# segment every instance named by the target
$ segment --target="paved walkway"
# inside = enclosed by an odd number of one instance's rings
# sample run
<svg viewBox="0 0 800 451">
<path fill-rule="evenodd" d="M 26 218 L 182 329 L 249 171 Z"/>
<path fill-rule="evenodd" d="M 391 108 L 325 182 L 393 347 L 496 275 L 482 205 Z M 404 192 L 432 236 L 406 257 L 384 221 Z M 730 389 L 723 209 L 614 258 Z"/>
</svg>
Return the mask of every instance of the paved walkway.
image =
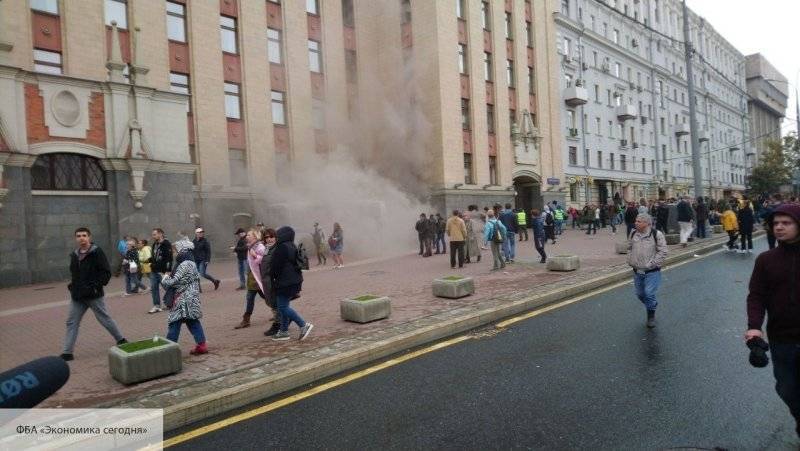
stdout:
<svg viewBox="0 0 800 451">
<path fill-rule="evenodd" d="M 292 303 L 302 316 L 316 326 L 306 341 L 274 342 L 263 336 L 270 314 L 263 302 L 257 303 L 250 328 L 234 330 L 233 326 L 239 322 L 244 308 L 244 291 L 233 291 L 238 284 L 233 262 L 214 261 L 209 271 L 224 281 L 218 292 L 205 282 L 202 298 L 204 315 L 203 322 L 211 352 L 203 356 L 190 356 L 188 352 L 194 343 L 185 327 L 180 338 L 185 357 L 183 370 L 180 374 L 126 387 L 112 379 L 108 372 L 106 351 L 114 342 L 89 312 L 84 318 L 75 352 L 76 360 L 70 363 L 72 374 L 67 385 L 42 406 L 83 407 L 166 389 L 175 384 L 211 379 L 238 367 L 250 365 L 262 359 L 289 356 L 329 344 L 337 339 L 371 333 L 425 316 L 479 302 L 493 296 L 553 283 L 590 275 L 624 262 L 626 256 L 613 254 L 613 241 L 624 239 L 624 232 L 613 236 L 607 229 L 591 236 L 568 229 L 555 245 L 548 245 L 548 254 L 576 254 L 581 256 L 581 269 L 576 273 L 556 273 L 545 271 L 530 241 L 517 243 L 517 263 L 508 265 L 503 272 L 491 272 L 491 254 L 485 250 L 483 262 L 466 265 L 464 269 L 452 271 L 449 266 L 449 255 L 421 258 L 414 253 L 390 258 L 356 262 L 336 270 L 326 267 L 316 267 L 306 273 L 302 298 Z M 66 283 L 52 283 L 0 290 L 0 368 L 5 369 L 42 356 L 60 354 L 68 309 Z M 166 314 L 146 314 L 152 303 L 149 294 L 121 297 L 123 278 L 113 278 L 107 289 L 107 305 L 124 334 L 131 341 L 166 333 Z M 392 298 L 392 315 L 389 319 L 361 325 L 342 321 L 339 316 L 339 299 L 365 293 L 387 295 Z M 432 278 L 457 273 L 476 277 L 478 293 L 460 300 L 444 300 L 431 296 L 430 285 Z M 298 330 L 293 326 L 289 331 L 295 336 Z"/>
</svg>

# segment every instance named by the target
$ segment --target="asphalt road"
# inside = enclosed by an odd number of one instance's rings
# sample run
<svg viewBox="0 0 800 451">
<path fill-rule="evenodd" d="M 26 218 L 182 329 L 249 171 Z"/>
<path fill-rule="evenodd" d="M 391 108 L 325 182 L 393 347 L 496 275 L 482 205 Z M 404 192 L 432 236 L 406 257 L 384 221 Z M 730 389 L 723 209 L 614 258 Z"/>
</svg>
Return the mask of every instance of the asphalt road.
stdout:
<svg viewBox="0 0 800 451">
<path fill-rule="evenodd" d="M 512 325 L 498 332 L 492 327 L 473 332 L 476 338 L 424 355 L 290 405 L 177 445 L 174 449 L 349 449 L 358 450 L 385 449 L 584 449 L 637 450 L 683 448 L 770 449 L 798 449 L 793 420 L 773 389 L 771 366 L 760 370 L 749 366 L 742 336 L 745 325 L 745 296 L 755 255 L 766 248 L 765 240 L 758 239 L 754 255 L 720 253 L 664 272 L 659 298 L 658 325 L 653 331 L 644 328 L 645 310 L 627 285 Z"/>
</svg>

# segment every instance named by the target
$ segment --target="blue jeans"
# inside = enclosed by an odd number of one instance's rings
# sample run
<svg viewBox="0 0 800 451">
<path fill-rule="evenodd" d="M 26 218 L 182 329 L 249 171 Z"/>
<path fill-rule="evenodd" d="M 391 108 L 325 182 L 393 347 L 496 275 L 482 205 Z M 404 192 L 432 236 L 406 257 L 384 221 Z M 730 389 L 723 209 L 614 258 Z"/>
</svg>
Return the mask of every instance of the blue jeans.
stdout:
<svg viewBox="0 0 800 451">
<path fill-rule="evenodd" d="M 211 275 L 206 272 L 207 271 L 207 267 L 209 263 L 208 261 L 200 261 L 202 262 L 197 262 L 198 271 L 201 277 L 213 282 L 216 282 L 217 279 L 216 279 Z"/>
<path fill-rule="evenodd" d="M 435 241 L 435 246 L 437 254 L 438 253 L 446 253 L 447 249 L 446 250 L 445 233 L 443 232 L 439 233 L 437 233 Z M 440 244 L 441 246 L 441 251 L 440 248 Z"/>
<path fill-rule="evenodd" d="M 515 258 L 515 234 L 509 231 L 506 235 L 506 239 L 503 243 L 503 250 L 506 260 L 510 260 Z"/>
<path fill-rule="evenodd" d="M 168 324 L 167 339 L 174 342 L 178 342 L 182 322 L 186 324 L 197 345 L 204 343 L 206 340 L 202 326 L 199 320 L 184 319 L 177 321 Z"/>
<path fill-rule="evenodd" d="M 644 274 L 634 273 L 634 285 L 637 297 L 645 306 L 648 311 L 655 311 L 657 307 L 658 303 L 656 299 L 656 292 L 660 285 L 661 277 L 661 273 L 659 270 Z"/>
<path fill-rule="evenodd" d="M 240 284 L 240 287 L 245 287 L 246 283 L 246 269 L 248 265 L 247 259 L 237 259 L 237 266 Z"/>
<path fill-rule="evenodd" d="M 154 306 L 158 306 L 161 304 L 160 293 L 160 283 L 162 279 L 162 274 L 157 272 L 150 272 L 151 289 L 151 293 L 152 301 Z"/>
<path fill-rule="evenodd" d="M 138 277 L 137 273 L 125 272 L 125 292 L 129 294 L 138 293 Z"/>
<path fill-rule="evenodd" d="M 775 389 L 779 396 L 789 408 L 790 412 L 796 421 L 800 422 L 800 345 L 770 342 L 770 351 L 772 355 L 773 372 L 776 380 L 776 384 Z"/>
<path fill-rule="evenodd" d="M 562 234 L 563 222 L 565 221 L 557 219 L 555 221 L 555 235 L 560 235 Z"/>
<path fill-rule="evenodd" d="M 261 295 L 261 297 L 265 299 L 266 303 L 266 298 L 257 290 L 247 290 L 246 295 L 246 309 L 245 314 L 249 315 L 253 313 L 256 295 Z"/>
<path fill-rule="evenodd" d="M 281 325 L 280 330 L 284 332 L 288 330 L 289 325 L 294 321 L 300 328 L 304 327 L 306 323 L 300 315 L 290 307 L 290 301 L 289 296 L 277 294 L 277 307 L 280 317 Z"/>
</svg>

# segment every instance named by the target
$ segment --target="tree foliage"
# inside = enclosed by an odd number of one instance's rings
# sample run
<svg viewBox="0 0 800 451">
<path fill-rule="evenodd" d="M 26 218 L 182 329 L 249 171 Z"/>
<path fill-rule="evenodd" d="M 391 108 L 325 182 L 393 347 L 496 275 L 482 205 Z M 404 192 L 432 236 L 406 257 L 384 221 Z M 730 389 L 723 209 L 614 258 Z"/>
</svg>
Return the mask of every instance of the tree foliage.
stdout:
<svg viewBox="0 0 800 451">
<path fill-rule="evenodd" d="M 790 183 L 792 176 L 793 167 L 797 167 L 798 161 L 796 156 L 798 141 L 793 135 L 785 136 L 783 141 L 775 140 L 771 140 L 767 142 L 767 149 L 760 156 L 758 165 L 753 168 L 749 180 L 751 191 L 755 193 L 775 193 L 779 191 L 781 186 Z"/>
</svg>

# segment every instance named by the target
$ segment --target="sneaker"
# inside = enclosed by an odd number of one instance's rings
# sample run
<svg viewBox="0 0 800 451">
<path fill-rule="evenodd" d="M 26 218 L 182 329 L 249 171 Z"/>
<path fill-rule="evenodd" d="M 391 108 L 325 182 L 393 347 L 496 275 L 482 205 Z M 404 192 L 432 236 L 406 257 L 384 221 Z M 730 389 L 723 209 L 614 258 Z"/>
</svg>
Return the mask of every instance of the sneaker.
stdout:
<svg viewBox="0 0 800 451">
<path fill-rule="evenodd" d="M 116 344 L 117 346 L 128 343 L 128 341 L 124 338 L 123 338 L 116 342 Z"/>
<path fill-rule="evenodd" d="M 299 340 L 304 340 L 309 334 L 313 328 L 313 324 L 309 323 L 305 323 L 307 324 L 300 330 Z"/>
<path fill-rule="evenodd" d="M 266 331 L 264 333 L 265 336 L 274 336 L 279 331 L 280 327 L 280 323 L 274 322 L 273 322 L 272 326 Z"/>
<path fill-rule="evenodd" d="M 70 361 L 74 360 L 74 358 L 73 354 L 69 353 L 62 353 L 59 357 L 65 361 Z"/>
<path fill-rule="evenodd" d="M 136 293 L 130 293 L 126 292 L 121 296 L 126 297 L 128 297 L 133 295 L 134 294 Z"/>
<path fill-rule="evenodd" d="M 277 333 L 272 336 L 272 340 L 277 341 L 285 341 L 290 340 L 290 336 L 288 332 L 289 331 L 278 331 Z"/>
<path fill-rule="evenodd" d="M 213 283 L 215 291 L 216 290 L 219 288 L 221 281 L 219 280 L 215 280 Z"/>
<path fill-rule="evenodd" d="M 728 251 L 732 250 L 726 245 L 723 245 L 721 246 L 723 250 Z"/>
<path fill-rule="evenodd" d="M 161 308 L 157 306 L 153 306 L 148 312 L 150 314 L 159 313 L 157 312 L 162 312 L 162 310 Z"/>
<path fill-rule="evenodd" d="M 203 342 L 203 343 L 196 345 L 195 348 L 190 351 L 191 356 L 192 355 L 198 355 L 207 354 L 208 350 L 206 342 Z"/>
</svg>

